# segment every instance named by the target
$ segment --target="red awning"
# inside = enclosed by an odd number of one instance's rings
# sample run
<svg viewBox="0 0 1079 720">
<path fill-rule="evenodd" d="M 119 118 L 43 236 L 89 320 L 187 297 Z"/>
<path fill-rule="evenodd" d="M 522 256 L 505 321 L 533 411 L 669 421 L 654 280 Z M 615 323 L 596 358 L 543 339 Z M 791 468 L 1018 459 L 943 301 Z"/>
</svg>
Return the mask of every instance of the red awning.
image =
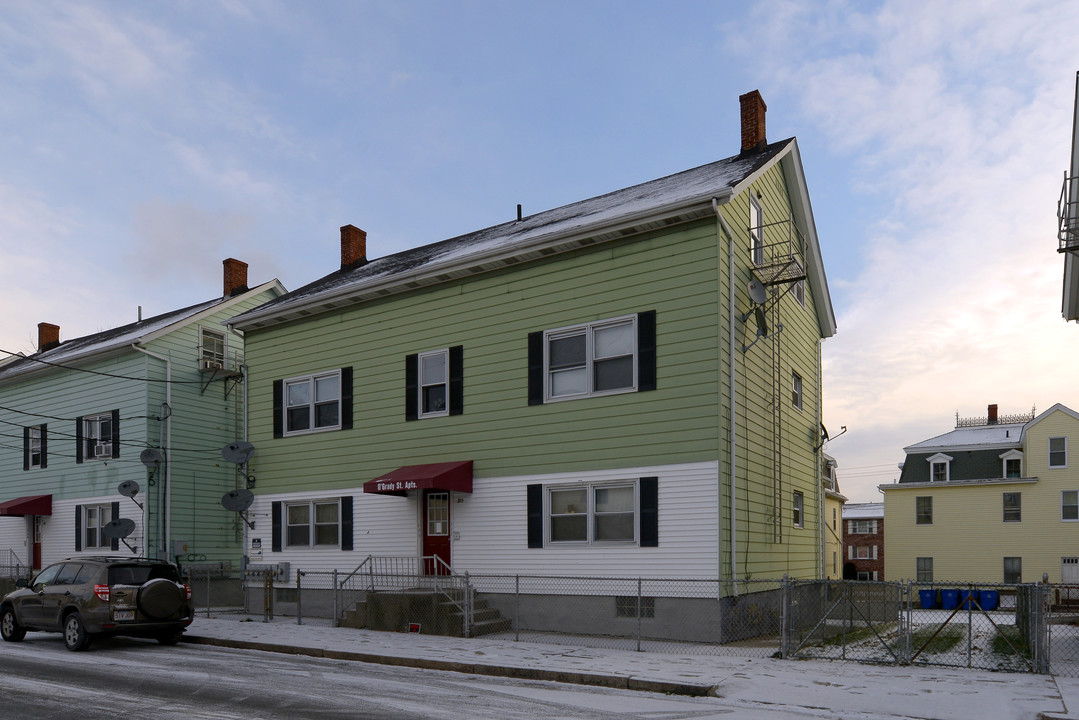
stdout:
<svg viewBox="0 0 1079 720">
<path fill-rule="evenodd" d="M 365 483 L 362 490 L 366 493 L 389 494 L 403 496 L 410 490 L 419 490 L 428 489 L 472 493 L 473 461 L 460 461 L 408 466 L 402 467 Z"/>
<path fill-rule="evenodd" d="M 52 494 L 46 495 L 26 496 L 0 503 L 0 516 L 26 516 L 30 515 L 51 516 L 52 512 Z"/>
</svg>

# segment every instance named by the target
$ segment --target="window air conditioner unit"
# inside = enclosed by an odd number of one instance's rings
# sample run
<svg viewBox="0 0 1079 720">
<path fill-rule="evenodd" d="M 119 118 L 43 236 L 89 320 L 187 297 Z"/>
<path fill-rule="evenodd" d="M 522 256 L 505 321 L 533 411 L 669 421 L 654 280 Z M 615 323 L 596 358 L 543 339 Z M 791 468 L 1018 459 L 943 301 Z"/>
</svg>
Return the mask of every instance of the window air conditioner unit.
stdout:
<svg viewBox="0 0 1079 720">
<path fill-rule="evenodd" d="M 111 444 L 107 443 L 98 443 L 94 445 L 94 458 L 109 457 L 112 455 Z"/>
<path fill-rule="evenodd" d="M 224 370 L 224 365 L 222 361 L 216 359 L 202 358 L 199 362 L 199 369 L 204 371 L 217 370 Z"/>
</svg>

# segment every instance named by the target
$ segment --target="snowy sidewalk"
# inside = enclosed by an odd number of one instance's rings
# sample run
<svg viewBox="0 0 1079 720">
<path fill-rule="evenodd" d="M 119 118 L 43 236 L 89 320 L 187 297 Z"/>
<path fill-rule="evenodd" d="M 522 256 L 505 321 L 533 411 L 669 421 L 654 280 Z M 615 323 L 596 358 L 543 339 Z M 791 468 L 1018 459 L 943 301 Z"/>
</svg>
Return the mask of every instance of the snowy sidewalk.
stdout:
<svg viewBox="0 0 1079 720">
<path fill-rule="evenodd" d="M 707 695 L 811 714 L 829 711 L 828 718 L 843 713 L 863 719 L 932 718 L 939 720 L 1079 719 L 1079 680 L 1047 676 L 934 668 L 863 665 L 851 662 L 805 661 L 651 653 L 487 639 L 468 639 L 295 624 L 294 619 L 267 623 L 197 618 L 184 637 L 187 642 L 468 673 L 566 682 L 691 695 Z"/>
</svg>

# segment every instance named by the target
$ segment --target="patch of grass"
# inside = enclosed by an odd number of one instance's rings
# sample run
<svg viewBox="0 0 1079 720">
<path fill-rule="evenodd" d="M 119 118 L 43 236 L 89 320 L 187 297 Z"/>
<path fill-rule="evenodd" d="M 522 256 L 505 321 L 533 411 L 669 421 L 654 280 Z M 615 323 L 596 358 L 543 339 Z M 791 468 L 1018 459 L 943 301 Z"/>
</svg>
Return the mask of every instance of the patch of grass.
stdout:
<svg viewBox="0 0 1079 720">
<path fill-rule="evenodd" d="M 820 644 L 824 646 L 835 646 L 842 645 L 845 641 L 848 646 L 865 640 L 876 639 L 878 635 L 887 640 L 890 636 L 894 636 L 897 624 L 893 622 L 877 625 L 875 633 L 873 627 L 867 626 L 851 629 L 849 627 L 845 635 L 841 632 L 824 639 Z"/>
<path fill-rule="evenodd" d="M 959 627 L 951 627 L 945 626 L 933 637 L 936 627 L 928 627 L 917 630 L 912 637 L 912 644 L 915 652 L 921 650 L 921 654 L 940 654 L 952 650 L 965 636 L 964 630 Z M 923 650 L 922 647 L 928 642 L 929 644 Z"/>
<path fill-rule="evenodd" d="M 1001 655 L 1019 655 L 1027 659 L 1031 658 L 1031 651 L 1028 643 L 1024 641 L 1018 628 L 1013 626 L 1000 626 L 997 633 L 992 640 L 992 648 L 993 652 Z"/>
</svg>

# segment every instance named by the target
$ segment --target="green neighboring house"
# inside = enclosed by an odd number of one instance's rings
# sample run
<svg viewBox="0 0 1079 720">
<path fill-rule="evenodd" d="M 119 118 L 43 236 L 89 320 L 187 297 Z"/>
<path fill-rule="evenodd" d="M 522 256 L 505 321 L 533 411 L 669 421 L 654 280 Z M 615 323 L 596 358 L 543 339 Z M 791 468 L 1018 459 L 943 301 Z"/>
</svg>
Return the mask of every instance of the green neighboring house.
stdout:
<svg viewBox="0 0 1079 720">
<path fill-rule="evenodd" d="M 423 556 L 429 572 L 445 564 L 457 572 L 549 575 L 714 578 L 821 577 L 824 569 L 820 342 L 835 333 L 835 322 L 797 143 L 765 141 L 763 102 L 756 90 L 742 97 L 742 152 L 724 160 L 559 208 L 370 261 L 366 233 L 351 225 L 341 228 L 342 266 L 331 274 L 229 321 L 244 334 L 249 365 L 251 470 L 257 476 L 248 551 L 253 563 L 288 563 L 292 569 L 351 571 L 369 556 Z"/>
<path fill-rule="evenodd" d="M 177 558 L 186 564 L 238 563 L 242 556 L 242 520 L 219 505 L 223 494 L 243 483 L 236 466 L 222 459 L 221 448 L 243 438 L 243 338 L 227 329 L 223 321 L 285 293 L 276 280 L 248 290 L 246 262 L 224 260 L 224 296 L 110 330 L 61 342 L 59 326 L 39 323 L 38 353 L 10 358 L 0 366 L 0 565 L 20 573 L 80 553 Z M 110 537 L 105 528 L 116 519 L 131 519 L 135 529 L 124 539 Z"/>
</svg>

